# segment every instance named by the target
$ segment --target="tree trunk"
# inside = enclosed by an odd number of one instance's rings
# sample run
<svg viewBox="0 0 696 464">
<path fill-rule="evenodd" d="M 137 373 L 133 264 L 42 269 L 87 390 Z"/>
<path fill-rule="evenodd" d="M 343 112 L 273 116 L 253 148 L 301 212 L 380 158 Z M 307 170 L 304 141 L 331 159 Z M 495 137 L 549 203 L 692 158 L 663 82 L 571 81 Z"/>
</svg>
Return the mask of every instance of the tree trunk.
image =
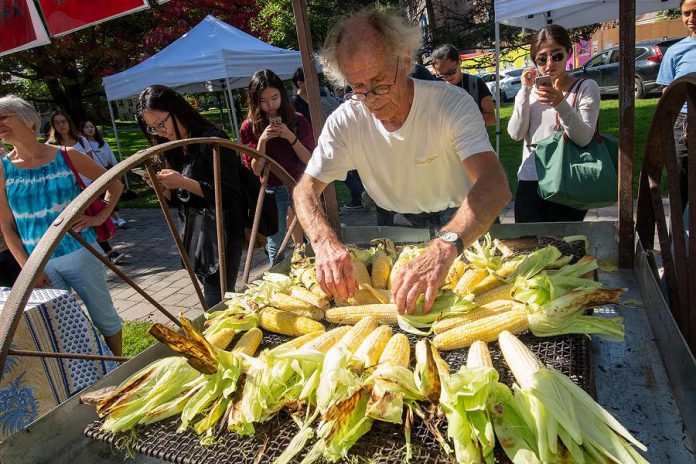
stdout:
<svg viewBox="0 0 696 464">
<path fill-rule="evenodd" d="M 87 113 L 83 105 L 82 96 L 84 89 L 80 86 L 76 84 L 66 84 L 61 82 L 57 79 L 46 79 L 45 81 L 49 91 L 55 102 L 59 106 L 61 110 L 68 114 L 76 126 L 82 121 L 87 119 Z"/>
</svg>

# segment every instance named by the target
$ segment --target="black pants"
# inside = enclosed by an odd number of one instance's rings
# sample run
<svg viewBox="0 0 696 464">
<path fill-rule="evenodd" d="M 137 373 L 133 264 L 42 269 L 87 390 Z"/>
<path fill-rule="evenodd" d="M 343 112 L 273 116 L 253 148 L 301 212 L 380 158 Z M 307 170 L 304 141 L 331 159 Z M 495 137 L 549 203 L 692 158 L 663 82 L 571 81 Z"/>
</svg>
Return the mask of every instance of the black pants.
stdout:
<svg viewBox="0 0 696 464">
<path fill-rule="evenodd" d="M 419 213 L 415 214 L 405 213 L 402 214 L 404 222 L 408 222 L 407 227 L 422 228 L 438 230 L 449 222 L 458 209 L 456 208 L 449 208 L 442 211 L 434 213 Z M 377 205 L 377 220 L 378 226 L 395 226 L 395 217 L 398 213 L 381 208 Z"/>
<path fill-rule="evenodd" d="M 583 221 L 588 210 L 580 210 L 543 199 L 538 194 L 538 181 L 524 181 L 520 180 L 518 184 L 514 207 L 515 219 L 515 223 L 548 222 L 566 222 Z"/>
<path fill-rule="evenodd" d="M 21 270 L 21 268 L 14 258 L 10 251 L 8 250 L 0 253 L 0 287 L 12 287 L 14 284 Z"/>
<path fill-rule="evenodd" d="M 345 184 L 349 188 L 351 195 L 351 206 L 357 206 L 362 204 L 361 196 L 364 190 L 363 185 L 357 170 L 352 170 L 347 173 Z"/>
<path fill-rule="evenodd" d="M 239 272 L 242 249 L 244 245 L 243 235 L 228 237 L 228 242 L 225 257 L 227 272 L 227 291 L 234 292 L 238 273 Z M 203 284 L 203 289 L 207 306 L 211 308 L 222 300 L 223 295 L 221 293 L 219 271 L 211 275 L 203 277 L 199 277 Z"/>
<path fill-rule="evenodd" d="M 111 253 L 112 249 L 112 248 L 108 241 L 101 241 L 103 242 L 98 242 L 98 244 L 102 249 L 104 252 L 108 254 Z"/>
<path fill-rule="evenodd" d="M 685 114 L 680 114 L 678 117 L 674 127 L 674 136 L 679 176 L 680 195 L 682 203 L 682 212 L 685 209 L 688 201 L 688 153 L 686 141 L 687 123 Z"/>
</svg>

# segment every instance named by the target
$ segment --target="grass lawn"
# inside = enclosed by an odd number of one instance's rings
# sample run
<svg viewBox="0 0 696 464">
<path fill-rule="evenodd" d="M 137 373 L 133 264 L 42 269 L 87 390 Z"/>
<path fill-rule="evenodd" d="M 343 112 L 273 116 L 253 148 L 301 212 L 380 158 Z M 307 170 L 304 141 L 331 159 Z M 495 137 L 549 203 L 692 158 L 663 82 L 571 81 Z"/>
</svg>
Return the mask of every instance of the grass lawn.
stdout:
<svg viewBox="0 0 696 464">
<path fill-rule="evenodd" d="M 138 321 L 124 321 L 122 331 L 123 329 L 123 355 L 129 357 L 134 356 L 148 348 L 156 343 L 158 341 L 147 332 L 151 324 L 146 322 Z"/>
<path fill-rule="evenodd" d="M 522 142 L 513 141 L 509 136 L 506 129 L 513 109 L 513 102 L 501 104 L 501 129 L 500 160 L 507 175 L 511 190 L 515 193 L 517 184 L 516 173 L 521 160 Z M 636 100 L 635 125 L 635 166 L 641 165 L 646 138 L 652 118 L 658 99 Z M 122 152 L 123 156 L 127 157 L 138 151 L 148 147 L 148 143 L 135 122 L 131 121 L 117 121 Z M 145 208 L 158 207 L 158 203 L 151 189 L 137 176 L 131 174 L 129 181 L 131 189 L 136 195 L 134 199 L 122 200 L 118 203 L 121 208 Z M 619 105 L 619 99 L 606 99 L 601 102 L 600 125 L 600 132 L 618 137 Z M 339 205 L 350 203 L 350 193 L 343 182 L 337 182 L 336 186 Z M 222 114 L 218 111 L 205 111 L 201 113 L 212 121 L 219 124 L 224 119 L 226 125 L 229 120 L 226 109 Z M 116 149 L 115 139 L 110 128 L 104 127 L 104 138 Z M 637 168 L 634 173 L 634 193 L 637 194 L 639 172 Z M 491 142 L 495 145 L 495 127 L 488 127 Z M 232 135 L 228 129 L 228 135 Z"/>
</svg>

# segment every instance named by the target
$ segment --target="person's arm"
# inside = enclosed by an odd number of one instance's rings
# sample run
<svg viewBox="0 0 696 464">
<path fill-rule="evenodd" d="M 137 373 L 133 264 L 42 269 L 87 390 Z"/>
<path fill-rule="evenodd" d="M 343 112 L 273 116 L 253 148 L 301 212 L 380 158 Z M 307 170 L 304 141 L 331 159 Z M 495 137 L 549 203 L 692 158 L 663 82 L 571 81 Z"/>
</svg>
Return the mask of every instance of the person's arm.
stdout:
<svg viewBox="0 0 696 464">
<path fill-rule="evenodd" d="M 317 280 L 321 288 L 327 293 L 343 300 L 348 298 L 356 291 L 356 282 L 353 274 L 352 261 L 350 254 L 328 222 L 319 197 L 328 184 L 320 181 L 309 174 L 305 174 L 293 190 L 294 205 L 297 217 L 302 226 L 315 254 L 315 264 Z"/>
<path fill-rule="evenodd" d="M 80 232 L 88 227 L 100 225 L 104 223 L 110 216 L 114 209 L 123 190 L 123 185 L 120 181 L 116 179 L 109 184 L 106 190 L 104 201 L 107 205 L 96 216 L 88 216 L 84 215 L 76 219 L 73 225 L 75 231 Z M 93 159 L 73 148 L 66 148 L 68 157 L 75 168 L 77 172 L 94 181 L 107 171 L 105 168 L 96 163 Z"/>
<path fill-rule="evenodd" d="M 455 232 L 460 238 L 465 249 L 488 230 L 500 211 L 510 202 L 511 196 L 506 176 L 494 152 L 488 151 L 469 156 L 462 161 L 463 167 L 473 182 L 473 186 L 452 219 L 440 230 Z M 455 245 L 447 243 L 439 239 L 434 239 L 429 245 L 425 253 L 407 264 L 394 283 L 393 297 L 400 312 L 413 313 L 419 296 L 425 294 L 423 312 L 427 313 L 431 309 L 438 291 L 443 285 L 450 266 L 458 254 Z"/>
<path fill-rule="evenodd" d="M 600 108 L 600 94 L 598 85 L 592 79 L 581 83 L 578 92 L 578 98 L 576 104 L 576 108 L 573 108 L 567 99 L 563 99 L 556 107 L 559 117 L 559 121 L 563 129 L 573 142 L 580 146 L 585 146 L 590 143 L 596 131 Z"/>
<path fill-rule="evenodd" d="M 0 165 L 0 231 L 4 237 L 5 242 L 9 250 L 19 265 L 23 268 L 28 260 L 28 255 L 19 235 L 14 217 L 10 208 L 8 199 L 6 195 L 4 176 L 2 165 Z M 50 285 L 50 281 L 42 271 L 35 284 L 36 287 L 42 287 Z"/>
<path fill-rule="evenodd" d="M 106 153 L 107 162 L 109 167 L 112 167 L 119 163 L 118 162 L 115 155 L 108 142 L 104 142 L 105 144 L 103 148 L 103 149 Z"/>
<path fill-rule="evenodd" d="M 532 67 L 524 70 L 521 77 L 522 85 L 515 98 L 514 108 L 510 119 L 507 128 L 508 133 L 512 139 L 517 141 L 522 140 L 526 137 L 529 131 L 530 117 L 530 100 L 534 79 L 537 73 Z"/>
<path fill-rule="evenodd" d="M 480 108 L 484 121 L 486 125 L 494 125 L 496 120 L 495 117 L 495 106 L 493 102 L 493 98 L 490 90 L 484 81 L 480 77 L 476 77 L 478 90 L 478 100 L 480 103 Z"/>
</svg>

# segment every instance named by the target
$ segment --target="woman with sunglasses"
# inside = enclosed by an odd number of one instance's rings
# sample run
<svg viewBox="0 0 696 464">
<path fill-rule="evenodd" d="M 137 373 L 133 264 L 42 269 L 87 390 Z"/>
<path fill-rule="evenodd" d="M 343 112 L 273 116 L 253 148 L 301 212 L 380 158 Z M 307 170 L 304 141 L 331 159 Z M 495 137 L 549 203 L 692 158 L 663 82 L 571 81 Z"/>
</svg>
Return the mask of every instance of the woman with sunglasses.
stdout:
<svg viewBox="0 0 696 464">
<path fill-rule="evenodd" d="M 215 211 L 214 169 L 212 148 L 211 144 L 197 144 L 166 151 L 162 160 L 163 168 L 157 174 L 157 180 L 164 189 L 164 194 L 171 206 L 177 208 L 180 225 L 179 233 L 195 272 L 203 284 L 206 303 L 210 308 L 222 300 L 220 284 Z M 216 137 L 228 139 L 227 135 L 195 110 L 180 94 L 165 86 L 154 85 L 147 88 L 140 94 L 136 107 L 137 119 L 142 131 L 153 145 L 176 140 L 199 137 Z M 234 291 L 244 240 L 245 199 L 240 180 L 241 162 L 237 153 L 221 147 L 221 174 L 222 204 L 224 216 L 225 251 L 228 290 Z M 145 179 L 152 186 L 151 180 L 146 174 Z"/>
<path fill-rule="evenodd" d="M 515 222 L 557 222 L 582 221 L 587 212 L 545 200 L 538 195 L 538 177 L 535 161 L 534 150 L 537 142 L 551 136 L 558 130 L 563 130 L 577 146 L 586 146 L 595 134 L 600 108 L 600 96 L 598 84 L 592 80 L 584 80 L 577 85 L 576 79 L 566 74 L 565 67 L 572 50 L 572 42 L 566 30 L 558 25 L 549 25 L 538 31 L 530 47 L 530 56 L 536 67 L 526 68 L 522 75 L 522 87 L 515 99 L 514 110 L 508 125 L 508 132 L 513 140 L 524 140 L 522 159 L 518 172 L 518 185 L 515 200 Z"/>
<path fill-rule="evenodd" d="M 255 72 L 248 86 L 248 116 L 241 126 L 240 134 L 241 142 L 267 155 L 276 161 L 297 181 L 301 176 L 315 146 L 311 127 L 302 114 L 296 112 L 279 77 L 269 69 Z M 273 191 L 278 209 L 278 220 L 279 228 L 277 233 L 268 238 L 268 253 L 271 264 L 273 264 L 288 227 L 294 218 L 294 212 L 290 200 L 290 194 L 287 189 L 275 175 L 270 174 L 268 181 L 268 190 Z M 245 156 L 244 163 L 258 175 L 262 174 L 266 160 L 253 160 Z M 293 242 L 297 244 L 302 242 L 303 234 L 299 224 L 293 232 Z"/>
</svg>

